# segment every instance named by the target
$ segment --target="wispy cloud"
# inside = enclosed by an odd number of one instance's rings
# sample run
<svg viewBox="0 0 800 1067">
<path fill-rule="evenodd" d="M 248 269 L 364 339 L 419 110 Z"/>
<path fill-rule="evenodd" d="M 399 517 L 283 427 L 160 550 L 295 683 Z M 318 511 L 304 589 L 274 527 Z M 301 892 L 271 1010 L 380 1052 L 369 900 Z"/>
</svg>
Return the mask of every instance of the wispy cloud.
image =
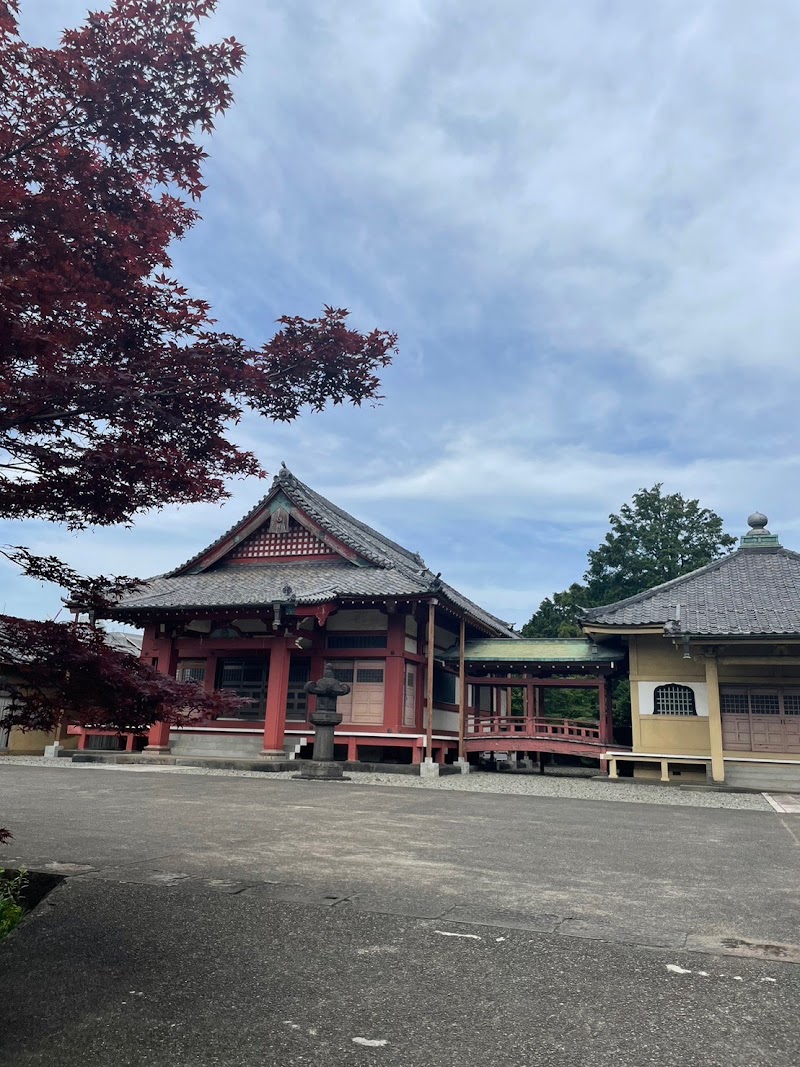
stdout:
<svg viewBox="0 0 800 1067">
<path fill-rule="evenodd" d="M 795 398 L 800 376 L 800 75 L 796 60 L 800 7 L 790 0 L 759 7 L 739 0 L 650 4 L 632 0 L 482 4 L 474 0 L 356 0 L 342 9 L 313 0 L 279 0 L 267 6 L 224 0 L 210 33 L 235 33 L 249 50 L 235 105 L 211 141 L 203 224 L 175 251 L 181 276 L 211 300 L 223 325 L 257 341 L 281 312 L 314 313 L 324 301 L 351 307 L 358 325 L 399 329 L 403 355 L 386 377 L 386 400 L 380 410 L 338 411 L 275 429 L 246 420 L 241 435 L 273 472 L 282 458 L 308 481 L 422 553 L 487 607 L 523 622 L 541 594 L 581 576 L 586 551 L 602 535 L 606 516 L 642 485 L 662 481 L 720 510 L 735 533 L 755 505 L 769 512 L 775 529 L 800 530 Z M 145 517 L 134 532 L 106 531 L 75 542 L 34 525 L 28 532 L 97 566 L 124 559 L 146 574 L 176 564 L 248 508 L 265 486 L 236 484 L 231 504 Z M 51 0 L 44 14 L 28 0 L 28 27 L 43 40 L 83 13 L 83 0 Z M 19 611 L 44 611 L 44 599 L 21 603 Z"/>
</svg>

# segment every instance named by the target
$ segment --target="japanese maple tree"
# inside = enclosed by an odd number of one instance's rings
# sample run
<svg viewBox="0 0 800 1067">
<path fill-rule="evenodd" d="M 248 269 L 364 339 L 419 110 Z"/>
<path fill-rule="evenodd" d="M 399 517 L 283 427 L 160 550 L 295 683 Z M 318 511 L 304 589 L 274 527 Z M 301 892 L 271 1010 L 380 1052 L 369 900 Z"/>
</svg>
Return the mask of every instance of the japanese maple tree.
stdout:
<svg viewBox="0 0 800 1067">
<path fill-rule="evenodd" d="M 232 102 L 231 80 L 242 66 L 245 51 L 234 38 L 201 44 L 197 26 L 215 11 L 215 0 L 113 0 L 106 10 L 91 13 L 81 28 L 65 31 L 57 48 L 34 47 L 19 36 L 19 0 L 0 0 L 0 515 L 15 519 L 42 518 L 79 528 L 130 522 L 138 512 L 166 504 L 218 500 L 231 476 L 263 475 L 255 455 L 239 447 L 229 432 L 247 410 L 280 421 L 294 420 L 303 410 L 379 398 L 379 371 L 390 362 L 397 337 L 381 329 L 365 334 L 349 327 L 346 310 L 327 307 L 315 318 L 281 316 L 276 335 L 256 345 L 217 329 L 208 302 L 191 295 L 173 274 L 169 247 L 197 222 L 205 152 L 202 142 Z M 141 727 L 187 703 L 187 690 L 143 668 L 98 666 L 105 654 L 87 629 L 0 617 L 3 634 L 0 652 L 31 680 L 35 663 L 48 666 L 41 685 L 17 688 L 17 721 L 43 727 L 61 710 L 118 725 Z M 75 578 L 52 561 L 48 573 L 63 584 Z M 42 563 L 11 553 L 40 578 Z M 113 692 L 101 684 L 95 668 L 108 670 Z M 96 666 L 78 663 L 84 653 Z"/>
</svg>

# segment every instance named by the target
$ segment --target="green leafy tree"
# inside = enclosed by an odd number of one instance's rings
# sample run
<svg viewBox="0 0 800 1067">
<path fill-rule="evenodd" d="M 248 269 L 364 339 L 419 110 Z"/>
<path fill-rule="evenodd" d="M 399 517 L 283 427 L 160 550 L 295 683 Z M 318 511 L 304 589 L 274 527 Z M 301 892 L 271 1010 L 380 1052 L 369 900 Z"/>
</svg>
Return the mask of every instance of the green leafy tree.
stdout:
<svg viewBox="0 0 800 1067">
<path fill-rule="evenodd" d="M 567 590 L 557 592 L 543 600 L 532 617 L 521 629 L 522 636 L 527 638 L 548 637 L 575 637 L 581 634 L 575 622 L 576 615 L 579 608 L 590 605 L 591 599 L 588 587 L 574 582 Z"/>
<path fill-rule="evenodd" d="M 611 529 L 599 547 L 588 554 L 589 566 L 584 578 L 594 604 L 613 603 L 690 572 L 715 560 L 736 544 L 736 539 L 723 531 L 721 517 L 709 509 L 701 507 L 697 499 L 685 499 L 680 493 L 664 494 L 662 482 L 649 489 L 641 489 L 617 513 L 609 516 Z"/>
<path fill-rule="evenodd" d="M 664 494 L 662 482 L 649 489 L 641 489 L 609 519 L 611 528 L 598 548 L 588 553 L 588 568 L 581 583 L 573 583 L 569 588 L 544 599 L 521 631 L 523 637 L 568 637 L 581 636 L 575 619 L 579 609 L 616 602 L 692 571 L 717 559 L 736 544 L 736 539 L 724 532 L 721 517 L 709 509 L 701 507 L 698 500 L 684 498 L 680 493 Z M 586 694 L 565 690 L 548 693 L 547 715 L 596 718 L 596 706 L 591 706 Z M 614 721 L 618 726 L 630 723 L 630 694 L 627 680 L 619 680 L 614 687 Z"/>
</svg>

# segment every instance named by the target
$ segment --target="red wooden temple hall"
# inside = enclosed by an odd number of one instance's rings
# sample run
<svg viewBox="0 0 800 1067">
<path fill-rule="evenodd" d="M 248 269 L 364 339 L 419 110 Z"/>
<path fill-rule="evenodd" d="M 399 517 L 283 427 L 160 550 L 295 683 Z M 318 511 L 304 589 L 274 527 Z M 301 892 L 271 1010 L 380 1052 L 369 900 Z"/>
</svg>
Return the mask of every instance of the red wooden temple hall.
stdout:
<svg viewBox="0 0 800 1067">
<path fill-rule="evenodd" d="M 310 755 L 313 732 L 307 721 L 315 699 L 304 692 L 306 682 L 321 675 L 327 662 L 352 691 L 338 702 L 344 720 L 337 732 L 336 758 L 415 763 L 427 756 L 439 762 L 497 749 L 498 739 L 512 732 L 516 751 L 577 751 L 581 746 L 596 756 L 611 740 L 608 704 L 597 724 L 578 723 L 574 735 L 568 722 L 546 724 L 541 713 L 541 689 L 558 681 L 551 675 L 570 675 L 561 685 L 592 685 L 605 694 L 605 680 L 620 664 L 586 639 L 554 643 L 521 641 L 508 625 L 469 600 L 428 569 L 421 557 L 397 544 L 319 495 L 283 467 L 266 496 L 239 522 L 199 554 L 166 575 L 152 579 L 118 605 L 113 618 L 144 628 L 142 657 L 163 672 L 213 688 L 230 689 L 249 701 L 235 716 L 178 728 L 159 723 L 150 730 L 145 751 L 183 756 L 283 759 Z M 105 747 L 117 741 L 89 729 L 81 732 L 80 747 Z"/>
</svg>

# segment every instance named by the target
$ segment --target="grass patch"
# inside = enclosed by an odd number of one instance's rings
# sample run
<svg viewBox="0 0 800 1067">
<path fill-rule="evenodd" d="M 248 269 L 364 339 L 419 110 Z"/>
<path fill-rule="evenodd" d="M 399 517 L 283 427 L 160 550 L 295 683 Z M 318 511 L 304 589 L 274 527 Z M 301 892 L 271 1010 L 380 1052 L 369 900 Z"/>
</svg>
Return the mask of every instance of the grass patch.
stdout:
<svg viewBox="0 0 800 1067">
<path fill-rule="evenodd" d="M 29 883 L 27 872 L 23 869 L 13 872 L 7 872 L 0 867 L 0 941 L 9 934 L 22 920 L 25 914 L 25 905 L 26 893 Z"/>
</svg>

